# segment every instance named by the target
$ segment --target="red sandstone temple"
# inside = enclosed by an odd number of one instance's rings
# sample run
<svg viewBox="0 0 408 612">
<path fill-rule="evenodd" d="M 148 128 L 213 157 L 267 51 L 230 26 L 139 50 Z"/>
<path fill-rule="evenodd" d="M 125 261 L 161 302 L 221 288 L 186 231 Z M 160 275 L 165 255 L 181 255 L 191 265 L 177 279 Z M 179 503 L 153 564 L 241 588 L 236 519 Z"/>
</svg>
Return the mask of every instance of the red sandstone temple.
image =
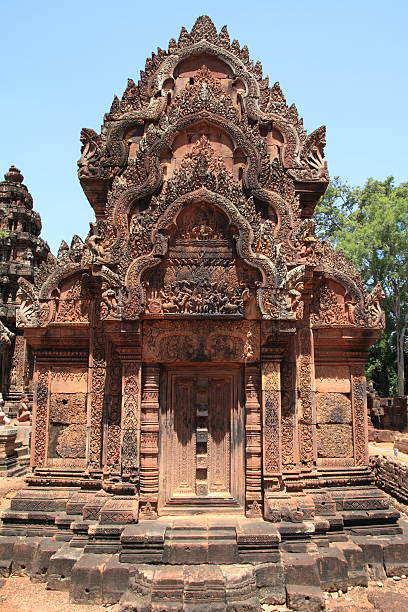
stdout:
<svg viewBox="0 0 408 612">
<path fill-rule="evenodd" d="M 270 546 L 289 538 L 323 537 L 352 528 L 395 530 L 396 514 L 373 484 L 368 466 L 364 362 L 383 325 L 380 287 L 367 296 L 357 270 L 338 252 L 315 237 L 312 214 L 328 183 L 324 126 L 307 135 L 295 106 L 288 106 L 278 83 L 270 87 L 259 62 L 250 61 L 247 48 L 230 39 L 226 27 L 218 33 L 208 17 L 200 17 L 192 28 L 147 60 L 138 85 L 130 79 L 121 100 L 115 97 L 99 135 L 90 129 L 82 129 L 78 178 L 97 218 L 84 244 L 42 264 L 32 283 L 21 278 L 20 289 L 23 333 L 35 356 L 32 466 L 26 490 L 18 495 L 3 519 L 3 529 L 27 529 L 27 523 L 68 532 L 97 551 L 119 550 L 123 560 L 187 563 L 185 553 L 167 543 L 178 538 L 172 517 L 201 515 L 213 529 L 227 524 L 236 530 L 230 548 L 224 547 L 221 561 L 263 560 Z M 146 534 L 156 520 L 158 536 L 151 553 Z M 142 538 L 136 546 L 126 529 Z"/>
</svg>

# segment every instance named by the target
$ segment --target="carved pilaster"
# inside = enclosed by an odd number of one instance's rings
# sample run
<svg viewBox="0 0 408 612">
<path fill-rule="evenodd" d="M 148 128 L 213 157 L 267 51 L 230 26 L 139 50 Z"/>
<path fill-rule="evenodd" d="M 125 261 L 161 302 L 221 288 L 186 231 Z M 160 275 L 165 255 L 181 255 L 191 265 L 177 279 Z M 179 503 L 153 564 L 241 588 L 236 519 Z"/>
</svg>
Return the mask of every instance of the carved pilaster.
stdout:
<svg viewBox="0 0 408 612">
<path fill-rule="evenodd" d="M 262 516 L 262 455 L 261 432 L 261 399 L 260 370 L 259 365 L 246 365 L 245 370 L 246 417 L 246 512 L 247 516 Z"/>
<path fill-rule="evenodd" d="M 363 364 L 351 367 L 351 383 L 352 399 L 353 421 L 354 453 L 355 465 L 368 465 L 368 433 L 367 418 L 366 379 Z"/>
<path fill-rule="evenodd" d="M 122 475 L 135 477 L 139 470 L 139 451 L 140 421 L 140 388 L 141 366 L 140 362 L 130 361 L 125 361 L 122 365 L 122 454 L 121 458 L 122 470 Z"/>
<path fill-rule="evenodd" d="M 14 345 L 9 380 L 10 378 L 10 390 L 13 391 L 22 393 L 25 389 L 26 367 L 26 356 L 27 348 L 24 336 L 16 335 Z"/>
<path fill-rule="evenodd" d="M 300 460 L 304 467 L 311 468 L 315 459 L 315 430 L 314 389 L 312 333 L 310 329 L 304 328 L 299 330 L 299 341 L 297 365 L 298 387 L 299 417 L 299 440 Z"/>
<path fill-rule="evenodd" d="M 102 442 L 105 388 L 106 380 L 106 356 L 105 337 L 101 328 L 91 328 L 90 335 L 89 375 L 88 410 L 88 420 L 87 424 L 89 445 L 88 462 L 89 468 L 97 470 L 101 468 L 102 451 Z"/>
<path fill-rule="evenodd" d="M 263 471 L 265 488 L 271 490 L 278 489 L 281 472 L 281 449 L 280 426 L 281 404 L 281 390 L 280 359 L 272 361 L 263 361 L 262 366 L 262 390 L 263 412 Z"/>
<path fill-rule="evenodd" d="M 299 459 L 298 453 L 296 420 L 296 395 L 295 372 L 295 363 L 283 361 L 281 364 L 281 386 L 282 390 L 281 397 L 281 441 L 282 465 L 284 470 L 293 470 L 298 463 Z"/>
<path fill-rule="evenodd" d="M 140 467 L 140 514 L 146 518 L 155 518 L 157 515 L 157 509 L 159 485 L 158 455 L 159 451 L 158 439 L 159 433 L 159 394 L 160 366 L 156 365 L 143 365 L 143 379 L 141 413 L 141 433 L 140 450 L 141 454 Z"/>
<path fill-rule="evenodd" d="M 34 384 L 33 428 L 31 455 L 31 467 L 44 467 L 46 463 L 48 430 L 48 415 L 49 393 L 49 385 L 50 367 L 45 365 L 38 367 L 35 373 Z"/>
<path fill-rule="evenodd" d="M 109 360 L 110 365 L 107 378 L 108 387 L 108 391 L 106 395 L 106 402 L 105 411 L 106 419 L 105 428 L 106 436 L 105 459 L 104 464 L 109 467 L 110 472 L 120 472 L 121 444 L 121 402 L 122 380 L 121 364 L 113 355 Z"/>
</svg>

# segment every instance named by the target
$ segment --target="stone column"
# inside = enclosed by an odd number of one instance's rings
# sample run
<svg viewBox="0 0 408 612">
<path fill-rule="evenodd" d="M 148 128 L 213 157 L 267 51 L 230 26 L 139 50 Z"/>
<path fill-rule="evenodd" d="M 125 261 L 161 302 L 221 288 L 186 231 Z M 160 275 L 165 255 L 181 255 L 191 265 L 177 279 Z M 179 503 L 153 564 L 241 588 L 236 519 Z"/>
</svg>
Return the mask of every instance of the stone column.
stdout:
<svg viewBox="0 0 408 612">
<path fill-rule="evenodd" d="M 364 364 L 357 364 L 350 367 L 351 381 L 351 394 L 353 418 L 354 458 L 355 464 L 362 466 L 368 465 L 368 433 L 367 414 L 366 381 Z"/>
<path fill-rule="evenodd" d="M 280 355 L 275 358 L 271 356 L 267 361 L 263 360 L 262 365 L 262 395 L 263 417 L 263 476 L 265 492 L 279 490 L 280 488 L 281 472 L 282 468 L 281 459 L 281 436 L 280 432 L 281 410 L 281 387 L 280 364 Z"/>
<path fill-rule="evenodd" d="M 140 467 L 140 513 L 143 518 L 157 518 L 157 511 L 159 487 L 159 469 L 158 465 L 159 451 L 159 396 L 160 374 L 160 365 L 143 364 L 142 383 L 141 426 L 141 431 L 140 450 L 141 454 Z"/>
<path fill-rule="evenodd" d="M 262 460 L 261 423 L 261 399 L 260 368 L 259 364 L 245 364 L 246 422 L 245 430 L 246 432 L 246 515 L 252 517 L 262 517 Z"/>
</svg>

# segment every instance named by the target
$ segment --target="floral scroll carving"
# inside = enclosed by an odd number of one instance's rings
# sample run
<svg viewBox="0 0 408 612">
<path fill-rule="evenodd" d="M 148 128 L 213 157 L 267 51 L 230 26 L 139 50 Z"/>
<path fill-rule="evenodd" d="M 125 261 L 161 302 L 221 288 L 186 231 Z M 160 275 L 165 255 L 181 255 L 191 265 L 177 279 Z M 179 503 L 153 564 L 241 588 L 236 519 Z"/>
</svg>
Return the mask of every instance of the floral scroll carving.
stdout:
<svg viewBox="0 0 408 612">
<path fill-rule="evenodd" d="M 184 322 L 178 321 L 171 322 L 163 321 L 144 321 L 143 326 L 143 343 L 142 356 L 144 361 L 162 361 L 167 362 L 188 361 L 233 361 L 237 362 L 256 361 L 259 357 L 259 329 L 256 322 L 246 321 L 239 322 L 193 321 Z"/>
</svg>

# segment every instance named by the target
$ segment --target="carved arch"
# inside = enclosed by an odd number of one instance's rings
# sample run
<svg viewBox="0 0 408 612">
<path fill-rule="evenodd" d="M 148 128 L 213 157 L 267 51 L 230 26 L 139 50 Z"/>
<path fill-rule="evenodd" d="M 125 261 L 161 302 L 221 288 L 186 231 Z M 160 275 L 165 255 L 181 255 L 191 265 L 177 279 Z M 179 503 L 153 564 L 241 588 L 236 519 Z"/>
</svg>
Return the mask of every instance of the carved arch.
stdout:
<svg viewBox="0 0 408 612">
<path fill-rule="evenodd" d="M 252 252 L 253 231 L 250 224 L 231 201 L 224 197 L 205 188 L 194 191 L 182 196 L 170 204 L 161 216 L 152 232 L 153 249 L 151 254 L 137 258 L 130 265 L 126 273 L 125 280 L 126 287 L 135 287 L 139 285 L 141 274 L 147 269 L 156 265 L 167 251 L 167 243 L 163 251 L 163 231 L 176 220 L 179 213 L 188 205 L 199 202 L 206 202 L 220 209 L 227 217 L 229 222 L 238 228 L 239 234 L 236 244 L 238 256 L 250 266 L 257 269 L 261 272 L 263 285 L 274 287 L 279 285 L 281 281 L 278 277 L 278 269 L 269 257 Z M 156 256 L 159 252 L 160 257 Z"/>
</svg>

